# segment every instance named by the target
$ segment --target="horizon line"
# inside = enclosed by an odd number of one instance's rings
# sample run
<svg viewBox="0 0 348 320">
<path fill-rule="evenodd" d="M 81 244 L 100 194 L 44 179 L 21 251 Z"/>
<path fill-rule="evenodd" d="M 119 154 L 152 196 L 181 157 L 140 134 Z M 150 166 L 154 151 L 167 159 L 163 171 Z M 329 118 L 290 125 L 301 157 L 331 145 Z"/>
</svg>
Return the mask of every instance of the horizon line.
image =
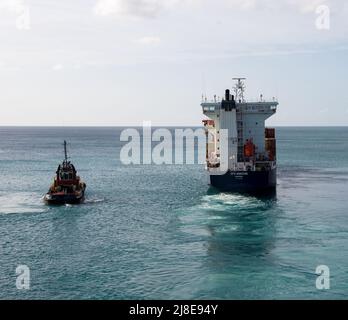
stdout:
<svg viewBox="0 0 348 320">
<path fill-rule="evenodd" d="M 129 124 L 131 125 L 0 125 L 0 128 L 110 128 L 125 127 L 123 128 L 132 127 L 142 127 L 142 125 L 135 125 Z M 269 127 L 282 128 L 280 127 L 289 128 L 297 128 L 301 127 L 306 128 L 319 128 L 328 127 L 326 128 L 335 127 L 344 127 L 342 128 L 348 127 L 348 123 L 347 125 L 275 125 L 265 126 L 265 128 Z M 176 128 L 191 127 L 195 127 L 199 128 L 204 126 L 194 125 L 152 125 L 152 127 L 159 127 Z"/>
</svg>

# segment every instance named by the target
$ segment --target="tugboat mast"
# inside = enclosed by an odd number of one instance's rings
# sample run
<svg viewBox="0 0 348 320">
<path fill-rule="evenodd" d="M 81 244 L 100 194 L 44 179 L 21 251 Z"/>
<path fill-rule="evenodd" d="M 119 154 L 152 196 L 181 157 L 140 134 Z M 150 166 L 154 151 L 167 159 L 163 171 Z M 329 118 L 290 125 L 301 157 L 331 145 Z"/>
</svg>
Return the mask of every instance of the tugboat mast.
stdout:
<svg viewBox="0 0 348 320">
<path fill-rule="evenodd" d="M 64 141 L 64 149 L 65 161 L 66 163 L 68 159 L 67 152 L 67 144 L 65 139 Z"/>
</svg>

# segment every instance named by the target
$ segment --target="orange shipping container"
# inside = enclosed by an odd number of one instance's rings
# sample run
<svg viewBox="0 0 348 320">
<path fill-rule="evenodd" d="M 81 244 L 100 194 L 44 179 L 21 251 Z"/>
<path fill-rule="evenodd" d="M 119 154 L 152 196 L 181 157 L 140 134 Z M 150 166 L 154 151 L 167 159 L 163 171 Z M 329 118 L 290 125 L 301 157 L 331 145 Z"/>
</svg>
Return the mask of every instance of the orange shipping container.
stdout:
<svg viewBox="0 0 348 320">
<path fill-rule="evenodd" d="M 268 154 L 270 160 L 273 161 L 275 160 L 276 156 L 276 139 L 265 139 L 265 147 L 266 151 Z"/>
</svg>

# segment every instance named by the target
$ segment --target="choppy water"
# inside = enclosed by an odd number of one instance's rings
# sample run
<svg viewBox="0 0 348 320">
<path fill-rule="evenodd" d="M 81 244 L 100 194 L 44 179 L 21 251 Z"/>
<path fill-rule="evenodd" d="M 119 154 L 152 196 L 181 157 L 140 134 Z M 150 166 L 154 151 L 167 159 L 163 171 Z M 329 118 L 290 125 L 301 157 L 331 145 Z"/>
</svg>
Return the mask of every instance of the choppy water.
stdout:
<svg viewBox="0 0 348 320">
<path fill-rule="evenodd" d="M 348 298 L 348 213 L 347 209 L 348 171 L 348 128 L 278 128 L 278 185 L 276 197 L 263 198 L 216 192 L 208 187 L 204 170 L 201 165 L 179 166 L 122 166 L 119 160 L 120 143 L 119 138 L 121 128 L 0 128 L 0 298 L 39 299 L 95 298 L 100 299 L 192 299 L 241 299 Z M 86 203 L 80 206 L 47 207 L 42 203 L 41 198 L 48 188 L 58 163 L 62 157 L 62 139 L 67 139 L 71 144 L 71 158 L 88 185 Z M 329 266 L 331 274 L 330 290 L 320 291 L 316 289 L 315 267 L 323 264 Z M 17 291 L 15 268 L 21 264 L 27 265 L 31 272 L 31 290 Z"/>
</svg>

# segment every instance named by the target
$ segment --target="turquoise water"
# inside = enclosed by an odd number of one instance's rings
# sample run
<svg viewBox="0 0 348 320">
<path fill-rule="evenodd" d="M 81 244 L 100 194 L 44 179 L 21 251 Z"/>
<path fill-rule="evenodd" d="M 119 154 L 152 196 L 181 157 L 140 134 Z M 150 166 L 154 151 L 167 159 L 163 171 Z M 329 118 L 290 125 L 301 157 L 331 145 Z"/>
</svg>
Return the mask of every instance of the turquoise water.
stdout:
<svg viewBox="0 0 348 320">
<path fill-rule="evenodd" d="M 0 298 L 21 299 L 80 299 L 310 299 L 348 299 L 348 213 L 347 209 L 348 171 L 348 128 L 277 128 L 279 165 L 277 193 L 275 197 L 262 198 L 217 192 L 208 187 L 204 169 L 201 165 L 145 166 L 123 166 L 119 160 L 121 128 L 2 128 L 0 134 Z M 41 198 L 48 188 L 57 166 L 62 159 L 62 142 L 65 138 L 71 143 L 70 154 L 80 174 L 88 184 L 86 204 L 78 206 L 48 207 L 42 203 Z M 31 272 L 30 291 L 16 290 L 16 266 L 26 264 Z M 330 290 L 317 290 L 315 268 L 323 264 L 330 268 Z"/>
</svg>

